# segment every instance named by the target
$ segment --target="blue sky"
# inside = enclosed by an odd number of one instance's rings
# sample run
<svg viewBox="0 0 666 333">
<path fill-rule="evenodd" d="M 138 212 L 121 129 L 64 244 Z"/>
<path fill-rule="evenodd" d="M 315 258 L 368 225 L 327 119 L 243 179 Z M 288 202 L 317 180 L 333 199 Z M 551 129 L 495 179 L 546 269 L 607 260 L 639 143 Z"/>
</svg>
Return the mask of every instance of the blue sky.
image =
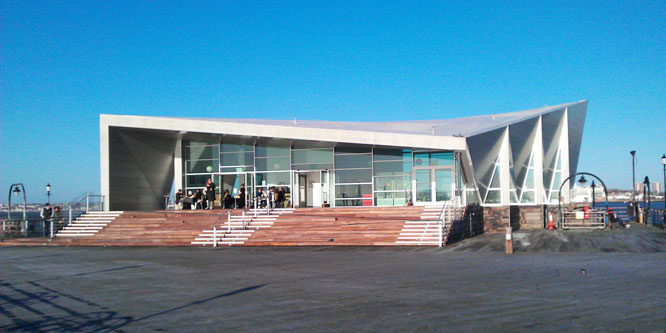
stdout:
<svg viewBox="0 0 666 333">
<path fill-rule="evenodd" d="M 99 113 L 176 116 L 343 120 L 365 121 L 448 118 L 514 111 L 586 99 L 590 101 L 578 170 L 596 173 L 611 187 L 631 188 L 631 150 L 637 150 L 637 178 L 662 181 L 661 155 L 666 151 L 666 1 L 625 1 L 447 2 L 342 2 L 311 1 L 295 2 L 155 2 L 117 1 L 53 2 L 0 0 L 0 157 L 0 190 L 7 191 L 13 182 L 23 182 L 30 202 L 46 201 L 44 185 L 52 183 L 54 201 L 68 201 L 84 192 L 99 192 Z"/>
</svg>

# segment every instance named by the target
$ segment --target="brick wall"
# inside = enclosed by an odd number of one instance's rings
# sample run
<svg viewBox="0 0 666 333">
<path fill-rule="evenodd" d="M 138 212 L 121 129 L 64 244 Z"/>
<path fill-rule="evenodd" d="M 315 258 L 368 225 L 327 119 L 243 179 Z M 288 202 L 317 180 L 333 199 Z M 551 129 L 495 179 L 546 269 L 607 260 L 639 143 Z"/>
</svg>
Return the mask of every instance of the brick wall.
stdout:
<svg viewBox="0 0 666 333">
<path fill-rule="evenodd" d="M 511 226 L 511 214 L 509 206 L 504 206 L 500 207 L 484 207 L 484 231 L 487 233 L 501 232 L 505 232 L 505 228 Z"/>
<path fill-rule="evenodd" d="M 543 214 L 543 206 L 519 206 L 520 211 L 519 216 L 521 228 L 526 229 L 544 229 Z"/>
</svg>

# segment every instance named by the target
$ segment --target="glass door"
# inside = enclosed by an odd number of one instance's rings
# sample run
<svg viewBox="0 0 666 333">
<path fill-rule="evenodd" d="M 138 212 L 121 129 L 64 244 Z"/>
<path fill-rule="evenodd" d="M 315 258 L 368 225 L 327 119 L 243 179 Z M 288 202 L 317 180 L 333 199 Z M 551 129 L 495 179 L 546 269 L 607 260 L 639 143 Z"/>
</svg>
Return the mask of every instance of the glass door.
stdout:
<svg viewBox="0 0 666 333">
<path fill-rule="evenodd" d="M 452 169 L 447 168 L 445 169 L 433 169 L 434 173 L 435 185 L 435 201 L 439 202 L 451 200 L 452 195 L 453 173 Z"/>
<path fill-rule="evenodd" d="M 431 169 L 415 169 L 415 173 L 414 178 L 416 183 L 416 187 L 415 194 L 416 195 L 415 202 L 419 202 L 423 203 L 432 201 L 432 173 Z"/>
<path fill-rule="evenodd" d="M 453 168 L 447 167 L 443 168 L 414 168 L 414 181 L 415 185 L 414 192 L 414 203 L 428 203 L 441 202 L 451 200 L 454 186 Z"/>
<path fill-rule="evenodd" d="M 324 204 L 328 204 L 330 203 L 329 199 L 329 171 L 327 170 L 321 170 L 320 173 L 321 192 L 322 203 Z"/>
</svg>

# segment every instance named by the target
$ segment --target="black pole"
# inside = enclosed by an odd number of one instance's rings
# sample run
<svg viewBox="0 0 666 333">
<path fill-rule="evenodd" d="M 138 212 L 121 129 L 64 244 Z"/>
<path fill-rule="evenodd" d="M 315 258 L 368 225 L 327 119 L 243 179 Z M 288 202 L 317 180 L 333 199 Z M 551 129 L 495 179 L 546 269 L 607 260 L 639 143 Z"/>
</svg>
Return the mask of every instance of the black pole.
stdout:
<svg viewBox="0 0 666 333">
<path fill-rule="evenodd" d="M 664 197 L 664 210 L 663 208 L 664 221 L 666 224 L 666 163 L 661 163 L 663 164 L 663 168 L 664 182 L 662 188 L 662 193 Z M 666 154 L 662 156 L 662 161 L 665 161 L 666 157 Z"/>
<path fill-rule="evenodd" d="M 635 157 L 636 151 L 634 150 L 630 152 L 630 153 L 632 157 L 632 198 L 634 214 L 634 218 L 637 222 L 638 216 L 638 210 L 636 206 L 636 197 L 635 166 Z"/>
<path fill-rule="evenodd" d="M 596 186 L 594 184 L 590 187 L 592 187 L 592 209 L 596 208 L 595 207 L 595 190 Z"/>
</svg>

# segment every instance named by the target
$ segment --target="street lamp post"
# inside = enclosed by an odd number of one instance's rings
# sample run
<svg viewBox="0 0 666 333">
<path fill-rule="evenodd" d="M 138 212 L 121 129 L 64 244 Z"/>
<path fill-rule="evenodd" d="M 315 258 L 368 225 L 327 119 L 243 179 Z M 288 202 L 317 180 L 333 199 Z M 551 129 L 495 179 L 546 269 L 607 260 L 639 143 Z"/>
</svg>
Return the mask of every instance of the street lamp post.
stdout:
<svg viewBox="0 0 666 333">
<path fill-rule="evenodd" d="M 26 195 L 25 189 L 22 183 L 11 184 L 9 191 L 8 206 L 8 220 L 12 219 L 11 218 L 11 198 L 12 192 L 17 198 L 22 191 L 23 193 L 23 197 L 24 201 L 23 208 L 23 219 L 25 222 L 26 218 L 26 210 L 27 206 Z"/>
<path fill-rule="evenodd" d="M 666 220 L 666 154 L 663 154 L 661 158 L 662 163 L 663 167 L 664 181 L 662 189 L 662 192 L 664 196 L 664 212 L 663 210 L 664 218 L 665 222 Z"/>
<path fill-rule="evenodd" d="M 592 209 L 596 208 L 595 207 L 595 189 L 597 186 L 593 179 L 591 186 L 590 186 L 592 190 Z"/>
<path fill-rule="evenodd" d="M 649 224 L 648 219 L 649 219 L 650 199 L 649 197 L 650 193 L 650 185 L 648 176 L 646 176 L 643 183 L 644 184 L 643 188 L 644 194 L 643 201 L 644 199 L 644 208 L 645 212 L 644 216 L 645 224 Z"/>
<path fill-rule="evenodd" d="M 635 219 L 638 219 L 638 213 L 637 215 L 638 210 L 636 206 L 636 197 L 635 166 L 635 157 L 636 151 L 632 150 L 630 153 L 632 157 L 632 198 L 633 208 L 634 214 L 633 215 Z"/>
<path fill-rule="evenodd" d="M 47 203 L 49 203 L 50 205 L 51 187 L 50 183 L 47 183 L 46 187 L 47 195 Z"/>
</svg>

